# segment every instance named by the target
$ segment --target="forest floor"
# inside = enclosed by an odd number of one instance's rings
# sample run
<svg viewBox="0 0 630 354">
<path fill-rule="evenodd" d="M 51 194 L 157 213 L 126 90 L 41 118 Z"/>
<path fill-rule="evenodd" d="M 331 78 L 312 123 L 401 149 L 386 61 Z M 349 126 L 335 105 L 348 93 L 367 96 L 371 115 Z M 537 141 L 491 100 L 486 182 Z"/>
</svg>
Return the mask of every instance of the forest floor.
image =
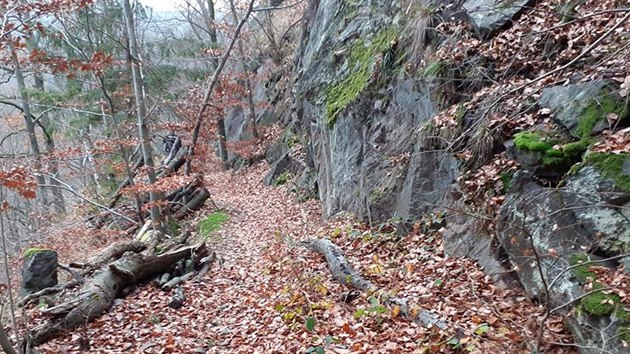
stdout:
<svg viewBox="0 0 630 354">
<path fill-rule="evenodd" d="M 229 215 L 229 221 L 206 239 L 220 258 L 200 281 L 189 281 L 183 287 L 187 299 L 184 307 L 177 310 L 167 307 L 171 294 L 160 290 L 150 283 L 140 286 L 124 299 L 118 300 L 109 312 L 92 323 L 39 347 L 45 353 L 78 353 L 80 345 L 89 343 L 90 352 L 102 353 L 413 353 L 463 351 L 477 353 L 508 353 L 529 352 L 537 343 L 544 309 L 526 299 L 520 290 L 500 290 L 470 261 L 445 257 L 441 248 L 440 230 L 425 234 L 417 224 L 400 240 L 391 224 L 383 224 L 370 227 L 343 215 L 324 222 L 318 200 L 298 204 L 285 186 L 267 187 L 261 182 L 268 166 L 263 163 L 242 171 L 211 171 L 206 177 L 206 183 L 217 206 Z M 426 328 L 402 318 L 399 308 L 386 308 L 376 294 L 354 295 L 332 279 L 324 258 L 299 246 L 298 241 L 314 237 L 329 237 L 343 249 L 350 262 L 363 274 L 386 292 L 409 300 L 412 312 L 424 309 L 433 312 L 448 323 L 448 329 Z M 541 345 L 549 349 L 552 341 L 570 343 L 572 339 L 563 328 L 561 317 L 552 317 L 545 321 Z M 571 352 L 569 347 L 554 346 L 554 352 Z M 197 216 L 198 221 L 213 211 L 208 207 Z M 34 318 L 37 309 L 31 309 Z"/>
</svg>

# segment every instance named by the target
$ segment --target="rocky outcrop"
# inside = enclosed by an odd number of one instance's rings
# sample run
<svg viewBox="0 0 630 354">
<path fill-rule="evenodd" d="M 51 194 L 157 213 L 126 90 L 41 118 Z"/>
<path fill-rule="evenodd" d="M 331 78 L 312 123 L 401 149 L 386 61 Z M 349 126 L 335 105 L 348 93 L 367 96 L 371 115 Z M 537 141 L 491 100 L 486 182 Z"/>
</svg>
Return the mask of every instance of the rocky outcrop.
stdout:
<svg viewBox="0 0 630 354">
<path fill-rule="evenodd" d="M 605 177 L 597 167 L 586 165 L 568 177 L 564 188 L 545 188 L 536 183 L 528 171 L 519 172 L 501 210 L 501 221 L 497 233 L 502 246 L 508 255 L 522 285 L 531 298 L 547 302 L 561 313 L 573 313 L 567 320 L 576 338 L 581 345 L 599 350 L 603 349 L 616 353 L 626 352 L 618 334 L 630 324 L 628 317 L 617 297 L 597 290 L 606 286 L 598 282 L 594 273 L 589 272 L 589 261 L 603 261 L 597 265 L 615 267 L 621 262 L 627 262 L 627 258 L 614 258 L 630 251 L 630 222 L 626 215 L 630 200 L 630 194 L 617 186 L 614 180 Z"/>
<path fill-rule="evenodd" d="M 354 4 L 333 0 L 323 0 L 318 3 L 313 1 L 302 45 L 296 92 L 295 120 L 304 133 L 317 176 L 320 197 L 327 215 L 342 211 L 352 211 L 367 218 L 382 219 L 393 216 L 414 217 L 434 207 L 457 175 L 456 160 L 447 153 L 424 151 L 420 127 L 434 115 L 436 107 L 431 101 L 428 86 L 415 83 L 405 76 L 398 60 L 400 53 L 397 46 L 401 31 L 401 5 L 396 2 L 377 2 L 359 1 Z"/>
</svg>

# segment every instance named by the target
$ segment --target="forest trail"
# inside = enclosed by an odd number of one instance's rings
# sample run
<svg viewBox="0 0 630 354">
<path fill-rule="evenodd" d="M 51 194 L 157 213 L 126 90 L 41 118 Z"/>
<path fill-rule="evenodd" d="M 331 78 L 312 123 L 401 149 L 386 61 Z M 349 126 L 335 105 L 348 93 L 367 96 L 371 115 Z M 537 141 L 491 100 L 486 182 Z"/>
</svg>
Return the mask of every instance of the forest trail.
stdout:
<svg viewBox="0 0 630 354">
<path fill-rule="evenodd" d="M 79 348 L 89 343 L 89 352 L 104 353 L 415 353 L 437 352 L 446 347 L 455 350 L 465 343 L 471 353 L 526 353 L 535 341 L 543 308 L 526 300 L 520 289 L 503 290 L 496 287 L 473 261 L 445 257 L 439 230 L 428 234 L 419 232 L 418 224 L 402 239 L 397 237 L 390 224 L 367 226 L 342 216 L 323 222 L 318 201 L 297 203 L 285 186 L 271 188 L 263 185 L 262 180 L 268 167 L 262 163 L 241 171 L 212 171 L 205 176 L 207 186 L 216 204 L 230 219 L 206 239 L 219 258 L 201 280 L 189 281 L 182 285 L 186 298 L 184 306 L 177 310 L 167 307 L 172 293 L 158 289 L 151 281 L 135 289 L 125 299 L 117 299 L 109 312 L 90 323 L 39 347 L 44 353 L 84 353 Z M 356 294 L 334 281 L 324 258 L 299 246 L 298 241 L 315 237 L 327 237 L 340 246 L 352 265 L 384 291 L 378 294 Z M 418 325 L 399 314 L 400 309 L 383 307 L 380 297 L 392 294 L 407 299 L 412 313 L 422 309 L 430 311 L 448 323 L 446 330 Z M 553 316 L 546 321 L 545 340 L 556 342 L 572 339 L 564 330 L 561 316 Z M 214 211 L 208 203 L 193 221 L 194 226 Z M 559 354 L 574 352 L 569 350 L 555 348 Z"/>
<path fill-rule="evenodd" d="M 281 272 L 270 274 L 271 259 L 265 257 L 265 250 L 279 246 L 279 235 L 290 235 L 295 238 L 311 235 L 323 223 L 318 201 L 297 204 L 283 185 L 275 188 L 264 186 L 262 179 L 268 166 L 263 163 L 237 172 L 215 170 L 205 176 L 205 181 L 217 206 L 230 216 L 219 231 L 213 232 L 206 240 L 219 258 L 200 282 L 190 281 L 182 286 L 188 301 L 177 311 L 168 307 L 170 293 L 162 291 L 149 284 L 144 284 L 124 299 L 118 300 L 108 313 L 70 335 L 57 339 L 39 347 L 49 353 L 77 352 L 80 342 L 90 341 L 93 351 L 101 353 L 131 352 L 136 353 L 251 353 L 287 352 L 283 338 L 276 333 L 288 333 L 288 328 L 273 309 L 274 302 L 287 280 L 286 275 Z M 213 211 L 207 202 L 204 210 L 196 215 L 201 220 Z"/>
</svg>

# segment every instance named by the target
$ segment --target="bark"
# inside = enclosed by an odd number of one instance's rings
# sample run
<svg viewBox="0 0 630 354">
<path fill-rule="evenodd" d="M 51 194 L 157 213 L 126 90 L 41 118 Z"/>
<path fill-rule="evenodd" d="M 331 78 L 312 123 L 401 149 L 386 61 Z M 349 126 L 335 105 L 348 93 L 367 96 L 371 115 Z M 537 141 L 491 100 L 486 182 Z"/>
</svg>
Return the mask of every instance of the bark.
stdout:
<svg viewBox="0 0 630 354">
<path fill-rule="evenodd" d="M 198 245 L 185 247 L 170 252 L 155 256 L 150 256 L 133 253 L 125 255 L 121 258 L 98 271 L 90 282 L 86 284 L 76 296 L 58 305 L 41 311 L 46 315 L 51 317 L 49 321 L 33 329 L 30 334 L 31 344 L 40 345 L 62 334 L 98 317 L 110 308 L 114 299 L 118 297 L 124 289 L 155 275 L 166 272 L 174 266 L 180 260 L 199 254 L 208 254 L 207 246 L 203 243 Z"/>
<path fill-rule="evenodd" d="M 132 12 L 129 0 L 123 0 L 123 7 L 129 42 L 129 53 L 132 66 L 133 89 L 136 106 L 136 112 L 142 149 L 144 164 L 147 168 L 147 173 L 149 184 L 153 185 L 156 181 L 155 171 L 151 146 L 151 141 L 149 129 L 146 123 L 146 111 L 144 87 L 135 26 Z M 160 209 L 157 203 L 160 199 L 158 192 L 149 192 L 151 205 L 150 212 L 153 228 L 161 230 L 162 226 Z"/>
<path fill-rule="evenodd" d="M 55 144 L 51 127 L 51 125 L 48 113 L 43 113 L 39 120 L 39 124 L 43 133 L 46 146 L 46 151 L 49 160 L 48 165 L 49 173 L 57 178 L 49 178 L 49 184 L 55 186 L 60 186 L 57 180 L 59 172 L 58 162 L 54 155 L 55 151 Z M 52 188 L 53 204 L 56 212 L 62 214 L 66 214 L 65 201 L 61 188 Z M 43 92 L 45 91 L 43 75 L 39 72 L 34 73 L 35 88 Z"/>
<path fill-rule="evenodd" d="M 121 257 L 124 253 L 129 252 L 139 253 L 146 249 L 147 245 L 143 242 L 136 240 L 129 241 L 123 241 L 115 243 L 107 247 L 95 255 L 91 257 L 84 263 L 71 263 L 70 266 L 77 268 L 92 268 L 92 269 L 100 267 L 109 261 Z"/>
<path fill-rule="evenodd" d="M 217 134 L 219 145 L 219 152 L 222 163 L 224 169 L 228 169 L 228 154 L 226 144 L 226 131 L 224 118 L 218 118 L 218 125 Z"/>
<path fill-rule="evenodd" d="M 45 211 L 47 208 L 47 193 L 42 186 L 46 184 L 44 176 L 41 172 L 42 167 L 41 162 L 41 153 L 35 130 L 35 125 L 30 107 L 28 94 L 26 88 L 24 77 L 16 50 L 11 44 L 10 47 L 16 80 L 18 87 L 19 96 L 21 101 L 26 130 L 31 150 L 34 160 L 34 167 L 40 173 L 37 173 L 36 178 L 39 185 L 40 199 Z"/>
<path fill-rule="evenodd" d="M 372 293 L 379 289 L 374 284 L 364 278 L 348 263 L 342 249 L 327 239 L 316 239 L 304 241 L 301 245 L 324 256 L 331 272 L 335 279 L 349 288 Z M 419 310 L 416 316 L 412 315 L 406 300 L 402 298 L 392 297 L 385 300 L 385 305 L 392 307 L 399 306 L 401 314 L 406 318 L 420 325 L 427 326 L 436 326 L 441 329 L 446 329 L 446 323 L 439 319 L 437 315 L 425 310 Z"/>
</svg>

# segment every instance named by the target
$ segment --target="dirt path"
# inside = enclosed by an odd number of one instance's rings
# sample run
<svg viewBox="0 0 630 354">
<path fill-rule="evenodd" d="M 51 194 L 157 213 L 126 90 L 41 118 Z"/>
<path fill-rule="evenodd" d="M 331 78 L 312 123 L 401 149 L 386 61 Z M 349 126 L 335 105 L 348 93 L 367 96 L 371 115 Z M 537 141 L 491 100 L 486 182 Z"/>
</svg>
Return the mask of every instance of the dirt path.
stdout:
<svg viewBox="0 0 630 354">
<path fill-rule="evenodd" d="M 285 274 L 271 271 L 272 260 L 264 258 L 267 250 L 279 244 L 279 239 L 287 235 L 299 239 L 314 232 L 321 224 L 320 209 L 316 201 L 298 204 L 288 195 L 285 187 L 271 188 L 261 184 L 267 165 L 260 164 L 247 170 L 238 172 L 216 171 L 206 176 L 206 182 L 215 203 L 229 215 L 229 219 L 220 230 L 209 236 L 208 241 L 217 253 L 219 260 L 201 282 L 189 282 L 183 286 L 188 300 L 185 307 L 175 311 L 167 306 L 170 295 L 148 284 L 139 288 L 123 300 L 117 300 L 111 311 L 94 322 L 68 336 L 60 338 L 41 347 L 45 351 L 51 353 L 76 352 L 82 337 L 89 340 L 92 352 L 105 353 L 137 352 L 156 353 L 253 353 L 286 352 L 285 339 L 277 335 L 288 332 L 288 328 L 273 309 L 273 304 L 287 279 Z M 198 218 L 210 212 L 210 208 Z"/>
</svg>

